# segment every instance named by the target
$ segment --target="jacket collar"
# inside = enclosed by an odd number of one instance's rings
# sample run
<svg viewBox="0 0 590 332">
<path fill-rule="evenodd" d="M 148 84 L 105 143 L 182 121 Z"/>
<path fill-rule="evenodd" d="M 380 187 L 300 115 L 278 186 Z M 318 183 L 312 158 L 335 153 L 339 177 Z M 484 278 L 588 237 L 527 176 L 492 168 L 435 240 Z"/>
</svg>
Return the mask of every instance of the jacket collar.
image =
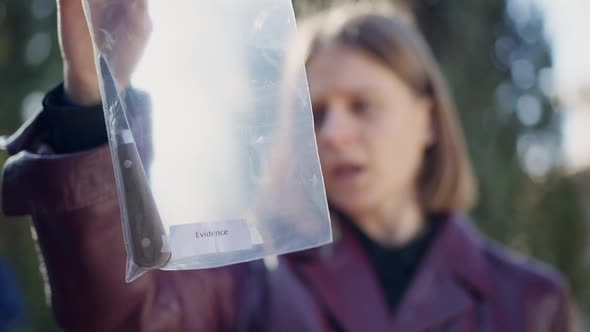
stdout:
<svg viewBox="0 0 590 332">
<path fill-rule="evenodd" d="M 432 247 L 444 253 L 444 261 L 448 266 L 449 272 L 458 280 L 470 287 L 472 291 L 478 292 L 480 296 L 489 298 L 493 296 L 493 286 L 490 279 L 488 261 L 485 253 L 485 249 L 487 245 L 485 240 L 469 219 L 462 215 L 453 215 L 448 218 L 446 227 L 444 229 L 439 242 L 434 244 Z"/>
<path fill-rule="evenodd" d="M 481 238 L 467 220 L 461 216 L 455 215 L 447 218 L 441 228 L 419 268 L 396 313 L 395 330 L 412 332 L 426 330 L 439 326 L 444 322 L 455 317 L 471 307 L 474 293 L 481 297 L 488 297 L 492 295 L 486 259 L 482 250 L 482 242 Z"/>
<path fill-rule="evenodd" d="M 462 216 L 450 216 L 444 220 L 436 236 L 403 298 L 394 317 L 390 312 L 377 277 L 367 257 L 351 231 L 342 226 L 340 239 L 329 247 L 320 250 L 313 260 L 305 260 L 299 263 L 296 259 L 292 260 L 295 268 L 306 282 L 332 319 L 346 331 L 379 331 L 389 327 L 399 331 L 422 331 L 436 326 L 468 309 L 471 305 L 473 291 L 484 297 L 491 295 L 491 285 L 489 281 L 485 257 L 481 249 L 482 241 L 472 226 Z"/>
<path fill-rule="evenodd" d="M 290 257 L 294 268 L 300 275 L 320 304 L 324 312 L 330 317 L 330 321 L 337 326 L 336 330 L 349 331 L 382 331 L 385 326 L 392 326 L 393 318 L 390 314 L 376 274 L 363 250 L 352 232 L 343 225 L 338 225 L 334 230 L 334 236 L 335 242 L 331 245 L 308 251 L 305 259 L 299 254 Z"/>
</svg>

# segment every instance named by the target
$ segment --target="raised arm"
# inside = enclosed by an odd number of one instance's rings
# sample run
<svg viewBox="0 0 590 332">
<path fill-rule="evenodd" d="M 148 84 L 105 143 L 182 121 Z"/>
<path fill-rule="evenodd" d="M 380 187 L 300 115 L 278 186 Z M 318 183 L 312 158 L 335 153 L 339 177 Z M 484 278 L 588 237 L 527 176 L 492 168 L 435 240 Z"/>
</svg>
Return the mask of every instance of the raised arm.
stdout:
<svg viewBox="0 0 590 332">
<path fill-rule="evenodd" d="M 0 143 L 11 156 L 5 164 L 2 186 L 2 208 L 7 215 L 31 215 L 46 268 L 46 278 L 51 290 L 51 304 L 59 325 L 67 331 L 209 331 L 248 329 L 251 323 L 250 309 L 259 310 L 264 291 L 264 271 L 258 262 L 217 269 L 175 272 L 151 271 L 129 285 L 125 283 L 126 256 L 111 155 L 107 145 L 91 46 L 82 11 L 81 0 L 59 0 L 60 36 L 64 62 L 64 84 L 48 94 L 44 101 L 44 109 L 18 132 Z M 130 121 L 136 134 L 146 130 L 149 120 L 145 98 L 133 92 L 127 95 L 127 105 L 133 115 Z M 144 10 L 134 1 L 116 1 L 131 4 L 135 10 Z"/>
</svg>

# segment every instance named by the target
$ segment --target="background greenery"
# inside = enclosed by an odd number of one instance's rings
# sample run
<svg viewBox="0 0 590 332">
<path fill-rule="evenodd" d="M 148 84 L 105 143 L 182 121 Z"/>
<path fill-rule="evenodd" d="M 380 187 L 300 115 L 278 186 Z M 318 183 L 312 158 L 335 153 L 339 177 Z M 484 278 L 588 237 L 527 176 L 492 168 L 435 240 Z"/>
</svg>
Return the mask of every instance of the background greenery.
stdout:
<svg viewBox="0 0 590 332">
<path fill-rule="evenodd" d="M 403 3 L 416 14 L 420 26 L 430 42 L 456 97 L 470 152 L 480 184 L 480 202 L 472 214 L 480 229 L 493 238 L 524 254 L 533 256 L 558 268 L 567 279 L 581 312 L 590 312 L 590 288 L 588 192 L 583 190 L 584 174 L 567 177 L 561 164 L 560 143 L 561 114 L 551 102 L 554 96 L 550 88 L 551 60 L 548 46 L 542 34 L 543 24 L 542 16 L 535 10 L 524 10 L 502 0 L 461 0 L 449 1 L 429 0 L 409 1 Z M 39 107 L 43 93 L 60 81 L 61 69 L 55 24 L 55 2 L 51 0 L 0 0 L 0 135 L 12 133 Z M 44 290 L 29 221 L 25 218 L 6 218 L 0 215 L 0 255 L 12 265 L 25 297 L 28 312 L 21 331 L 58 331 L 45 304 Z M 343 1 L 315 0 L 295 0 L 294 4 L 299 16 Z M 0 158 L 1 166 L 7 157 L 3 152 Z"/>
</svg>

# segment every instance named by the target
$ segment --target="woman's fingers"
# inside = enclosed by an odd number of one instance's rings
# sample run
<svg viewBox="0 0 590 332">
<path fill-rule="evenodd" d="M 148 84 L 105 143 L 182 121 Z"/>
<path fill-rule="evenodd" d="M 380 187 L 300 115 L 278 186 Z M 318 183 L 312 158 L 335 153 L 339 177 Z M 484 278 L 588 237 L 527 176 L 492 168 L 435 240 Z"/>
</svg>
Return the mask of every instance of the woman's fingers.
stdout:
<svg viewBox="0 0 590 332">
<path fill-rule="evenodd" d="M 147 9 L 147 0 L 86 0 L 92 23 L 92 28 L 97 49 L 107 58 L 115 76 L 121 87 L 128 85 L 133 71 L 143 52 L 151 31 L 151 23 Z M 96 73 L 93 46 L 85 18 L 82 0 L 58 0 L 60 44 L 64 63 L 64 82 L 67 94 L 74 102 L 85 105 L 98 103 L 100 99 L 98 80 Z"/>
<path fill-rule="evenodd" d="M 69 98 L 74 102 L 81 105 L 88 105 L 95 104 L 100 102 L 100 95 L 97 77 L 94 63 L 93 48 L 82 5 L 82 0 L 58 0 L 58 27 L 60 47 L 64 64 L 64 87 Z"/>
</svg>

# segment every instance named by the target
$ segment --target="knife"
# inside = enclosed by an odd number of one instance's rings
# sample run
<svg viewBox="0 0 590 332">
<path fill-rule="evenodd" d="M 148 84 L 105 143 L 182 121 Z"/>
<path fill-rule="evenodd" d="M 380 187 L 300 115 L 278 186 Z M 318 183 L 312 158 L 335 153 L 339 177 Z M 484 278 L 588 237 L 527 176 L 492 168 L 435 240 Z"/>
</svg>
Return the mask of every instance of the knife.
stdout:
<svg viewBox="0 0 590 332">
<path fill-rule="evenodd" d="M 143 165 L 139 156 L 138 149 L 127 119 L 125 106 L 118 92 L 115 80 L 104 56 L 100 54 L 99 59 L 103 85 L 103 93 L 106 98 L 105 116 L 110 126 L 107 126 L 112 134 L 111 139 L 115 169 L 118 174 L 119 192 L 121 203 L 121 211 L 123 219 L 127 224 L 126 238 L 130 245 L 132 261 L 139 267 L 153 269 L 163 266 L 170 260 L 171 254 L 167 241 L 167 236 L 154 200 Z"/>
</svg>

